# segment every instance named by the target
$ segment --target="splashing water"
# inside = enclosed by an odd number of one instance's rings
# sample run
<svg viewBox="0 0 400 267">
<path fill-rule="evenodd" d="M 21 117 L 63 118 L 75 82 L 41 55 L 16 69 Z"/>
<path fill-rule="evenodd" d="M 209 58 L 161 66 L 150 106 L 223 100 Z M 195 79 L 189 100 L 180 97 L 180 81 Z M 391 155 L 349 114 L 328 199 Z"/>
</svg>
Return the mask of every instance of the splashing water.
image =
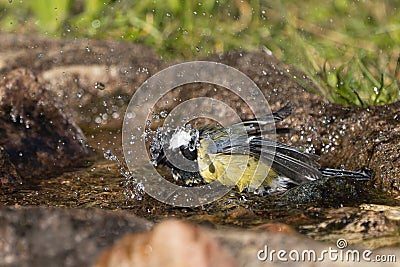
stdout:
<svg viewBox="0 0 400 267">
<path fill-rule="evenodd" d="M 101 90 L 105 90 L 105 88 L 106 88 L 104 84 L 100 82 L 95 82 L 94 86 L 95 88 L 96 89 Z"/>
<path fill-rule="evenodd" d="M 135 199 L 141 201 L 145 192 L 143 183 L 142 183 L 135 178 L 133 173 L 127 170 L 126 166 L 110 151 L 112 150 L 106 150 L 104 153 L 104 158 L 108 160 L 117 162 L 119 168 L 120 174 L 122 174 L 125 179 L 125 194 L 128 199 Z"/>
</svg>

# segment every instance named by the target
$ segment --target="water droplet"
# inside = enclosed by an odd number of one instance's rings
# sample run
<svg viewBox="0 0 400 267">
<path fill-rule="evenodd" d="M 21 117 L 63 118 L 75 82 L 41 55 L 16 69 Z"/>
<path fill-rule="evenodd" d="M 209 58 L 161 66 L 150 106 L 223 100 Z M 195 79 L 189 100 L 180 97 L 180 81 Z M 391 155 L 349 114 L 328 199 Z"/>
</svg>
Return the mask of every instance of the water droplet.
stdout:
<svg viewBox="0 0 400 267">
<path fill-rule="evenodd" d="M 132 119 L 136 117 L 136 114 L 132 112 L 128 112 L 126 115 L 128 119 Z"/>
<path fill-rule="evenodd" d="M 100 90 L 104 90 L 105 89 L 105 85 L 103 83 L 99 82 L 95 82 L 94 86 L 96 90 L 97 89 Z"/>
<path fill-rule="evenodd" d="M 185 126 L 185 131 L 189 131 L 192 130 L 193 127 L 192 126 L 190 123 L 189 123 L 185 124 L 184 128 Z"/>
<path fill-rule="evenodd" d="M 155 122 L 158 122 L 160 119 L 160 115 L 158 114 L 153 114 L 152 117 Z M 149 124 L 148 126 L 150 126 Z"/>
<path fill-rule="evenodd" d="M 93 28 L 97 29 L 98 28 L 101 26 L 101 21 L 97 19 L 95 20 L 93 20 L 91 24 Z"/>
<path fill-rule="evenodd" d="M 95 123 L 98 124 L 99 124 L 103 121 L 102 120 L 100 117 L 96 117 L 95 119 Z"/>
<path fill-rule="evenodd" d="M 168 114 L 166 111 L 162 111 L 161 110 L 160 115 L 162 118 L 166 118 Z"/>
<path fill-rule="evenodd" d="M 113 154 L 111 150 L 106 150 L 104 153 L 104 157 L 105 159 L 114 161 L 116 160 L 116 156 L 114 155 Z"/>
</svg>

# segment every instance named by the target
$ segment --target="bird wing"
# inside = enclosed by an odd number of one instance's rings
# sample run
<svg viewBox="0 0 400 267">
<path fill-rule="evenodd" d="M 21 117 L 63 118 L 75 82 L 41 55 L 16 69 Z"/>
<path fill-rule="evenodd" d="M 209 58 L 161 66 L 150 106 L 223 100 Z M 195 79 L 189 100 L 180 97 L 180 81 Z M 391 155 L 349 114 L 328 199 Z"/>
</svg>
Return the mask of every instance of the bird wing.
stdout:
<svg viewBox="0 0 400 267">
<path fill-rule="evenodd" d="M 290 102 L 283 107 L 277 111 L 271 114 L 267 114 L 261 117 L 248 120 L 232 125 L 226 128 L 233 130 L 231 131 L 236 131 L 241 128 L 245 131 L 250 135 L 256 135 L 261 133 L 261 130 L 267 126 L 271 126 L 283 120 L 291 114 L 294 110 L 294 108 Z M 278 129 L 283 131 L 281 133 L 286 133 L 289 129 Z M 265 133 L 273 133 L 267 128 Z"/>
<path fill-rule="evenodd" d="M 280 175 L 288 178 L 299 184 L 309 180 L 317 179 L 321 177 L 320 166 L 318 162 L 319 157 L 316 155 L 299 151 L 293 147 L 276 141 L 274 140 L 261 137 L 255 137 L 239 136 L 230 139 L 230 143 L 228 145 L 225 140 L 222 142 L 216 141 L 211 153 L 238 154 L 246 154 L 261 160 L 267 164 L 271 165 L 272 169 Z M 247 142 L 243 140 L 247 138 Z"/>
</svg>

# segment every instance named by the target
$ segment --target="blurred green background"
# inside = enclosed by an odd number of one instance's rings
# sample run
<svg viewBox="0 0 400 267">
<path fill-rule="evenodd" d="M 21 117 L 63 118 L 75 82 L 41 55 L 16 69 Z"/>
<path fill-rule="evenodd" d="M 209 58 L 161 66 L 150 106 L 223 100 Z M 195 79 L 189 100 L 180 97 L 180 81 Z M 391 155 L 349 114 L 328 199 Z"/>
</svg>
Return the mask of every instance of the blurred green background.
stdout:
<svg viewBox="0 0 400 267">
<path fill-rule="evenodd" d="M 390 103 L 400 99 L 400 1 L 392 0 L 372 1 L 362 0 L 358 1 L 336 0 L 323 1 L 317 0 L 304 1 L 250 0 L 219 1 L 161 0 L 115 1 L 81 0 L 0 0 L 0 23 L 2 32 L 21 33 L 40 33 L 47 36 L 62 38 L 88 37 L 92 38 L 122 40 L 141 42 L 153 48 L 165 59 L 177 59 L 190 60 L 234 49 L 258 50 L 262 47 L 268 48 L 279 59 L 304 71 L 319 87 L 319 93 L 331 101 L 348 105 L 368 106 Z"/>
</svg>

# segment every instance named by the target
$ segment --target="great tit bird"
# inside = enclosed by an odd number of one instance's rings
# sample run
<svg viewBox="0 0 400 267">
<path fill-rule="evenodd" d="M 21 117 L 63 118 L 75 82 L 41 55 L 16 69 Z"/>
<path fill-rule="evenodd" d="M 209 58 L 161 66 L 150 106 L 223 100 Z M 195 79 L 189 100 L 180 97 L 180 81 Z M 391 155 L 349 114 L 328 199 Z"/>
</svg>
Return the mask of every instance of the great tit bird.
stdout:
<svg viewBox="0 0 400 267">
<path fill-rule="evenodd" d="M 321 168 L 318 162 L 319 157 L 314 154 L 300 151 L 296 148 L 265 137 L 264 133 L 269 133 L 269 130 L 263 131 L 267 127 L 279 122 L 291 114 L 293 110 L 292 105 L 288 104 L 269 116 L 245 121 L 226 127 L 219 127 L 205 126 L 198 129 L 187 127 L 176 129 L 169 137 L 169 142 L 164 142 L 159 140 L 150 144 L 150 152 L 154 161 L 155 165 L 163 165 L 170 169 L 174 178 L 187 184 L 200 183 L 208 183 L 218 181 L 227 186 L 236 186 L 240 192 L 244 190 L 262 193 L 272 193 L 284 191 L 289 188 L 324 176 L 345 176 L 362 180 L 370 180 L 370 173 L 366 171 L 352 171 Z M 178 153 L 188 160 L 194 162 L 196 169 L 188 171 L 180 169 L 169 161 L 166 152 L 174 154 Z M 288 128 L 276 128 L 276 133 L 282 133 L 291 132 Z M 153 145 L 157 143 L 157 148 Z"/>
</svg>

